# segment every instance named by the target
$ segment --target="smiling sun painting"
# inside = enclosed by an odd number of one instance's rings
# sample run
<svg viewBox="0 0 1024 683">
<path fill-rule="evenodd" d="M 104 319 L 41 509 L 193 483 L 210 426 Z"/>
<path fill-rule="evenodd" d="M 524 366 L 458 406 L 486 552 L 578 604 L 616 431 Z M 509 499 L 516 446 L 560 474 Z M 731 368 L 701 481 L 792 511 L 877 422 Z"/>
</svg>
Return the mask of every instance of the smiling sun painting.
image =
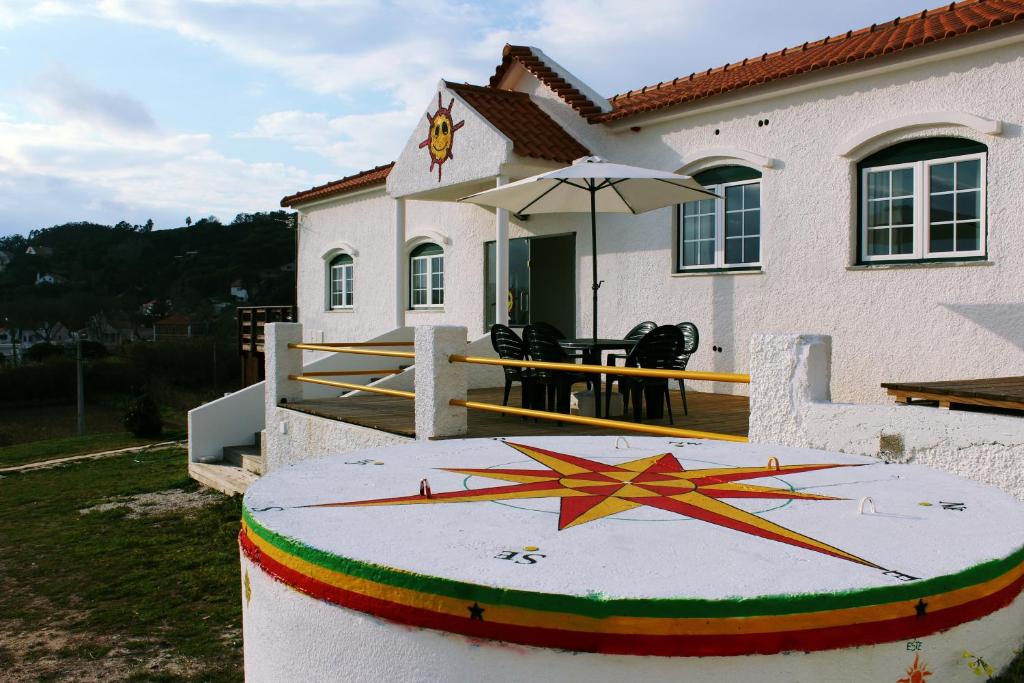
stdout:
<svg viewBox="0 0 1024 683">
<path fill-rule="evenodd" d="M 455 132 L 463 126 L 465 121 L 453 122 L 451 111 L 454 104 L 454 97 L 446 108 L 442 105 L 442 93 L 438 93 L 437 111 L 433 114 L 425 113 L 429 126 L 427 138 L 418 144 L 420 149 L 427 147 L 431 158 L 430 173 L 437 166 L 439 183 L 441 180 L 442 166 L 448 160 L 453 158 L 452 150 Z"/>
</svg>

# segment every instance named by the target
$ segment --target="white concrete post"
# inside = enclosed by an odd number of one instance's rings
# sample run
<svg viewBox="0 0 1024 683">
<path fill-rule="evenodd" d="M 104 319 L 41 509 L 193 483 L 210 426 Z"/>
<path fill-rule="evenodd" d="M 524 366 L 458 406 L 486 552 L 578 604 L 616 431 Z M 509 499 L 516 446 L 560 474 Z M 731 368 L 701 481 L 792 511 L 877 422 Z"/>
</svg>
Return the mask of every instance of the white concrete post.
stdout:
<svg viewBox="0 0 1024 683">
<path fill-rule="evenodd" d="M 415 432 L 418 440 L 461 435 L 467 433 L 467 409 L 449 405 L 449 399 L 467 400 L 467 368 L 465 364 L 449 362 L 448 357 L 453 354 L 467 354 L 467 328 L 460 326 L 415 326 Z"/>
<path fill-rule="evenodd" d="M 509 289 L 509 245 L 508 236 L 509 214 L 507 210 L 499 208 L 496 211 L 495 271 L 496 291 L 496 302 L 495 321 L 499 324 L 508 325 L 509 319 L 507 300 Z M 499 187 L 508 183 L 507 176 L 499 175 L 495 185 Z"/>
<path fill-rule="evenodd" d="M 801 442 L 802 424 L 806 408 L 810 403 L 830 401 L 831 336 L 823 335 L 784 334 L 757 334 L 752 337 L 750 349 L 750 403 L 749 436 L 751 443 L 771 443 L 793 445 Z"/>
<path fill-rule="evenodd" d="M 405 326 L 405 256 L 406 212 L 405 199 L 399 197 L 395 202 L 394 243 L 394 294 L 393 327 L 398 328 Z"/>
<path fill-rule="evenodd" d="M 300 382 L 288 379 L 288 376 L 301 374 L 303 365 L 301 350 L 288 349 L 288 343 L 302 343 L 302 323 L 272 323 L 265 326 L 265 339 L 264 343 L 266 383 L 264 392 L 267 424 L 270 424 L 270 416 L 283 398 L 290 402 L 302 399 L 302 386 Z"/>
</svg>

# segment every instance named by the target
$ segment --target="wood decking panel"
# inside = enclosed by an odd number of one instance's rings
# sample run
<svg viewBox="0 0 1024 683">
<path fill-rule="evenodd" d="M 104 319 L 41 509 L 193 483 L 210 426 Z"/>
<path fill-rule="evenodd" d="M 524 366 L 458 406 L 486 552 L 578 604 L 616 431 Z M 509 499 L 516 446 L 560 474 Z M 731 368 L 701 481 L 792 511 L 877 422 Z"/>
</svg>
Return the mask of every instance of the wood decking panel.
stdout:
<svg viewBox="0 0 1024 683">
<path fill-rule="evenodd" d="M 1024 377 L 1005 377 L 967 380 L 955 380 L 915 383 L 882 383 L 881 386 L 887 390 L 888 394 L 903 402 L 915 399 L 938 401 L 941 405 L 958 404 L 979 405 L 1024 410 Z"/>
<path fill-rule="evenodd" d="M 295 402 L 282 407 L 335 420 L 414 438 L 414 401 L 407 399 L 384 396 L 359 395 L 351 397 L 311 400 Z M 689 415 L 683 415 L 681 399 L 677 390 L 671 393 L 675 427 L 679 428 L 746 436 L 748 432 L 749 402 L 746 396 L 687 392 Z M 470 410 L 468 416 L 468 434 L 464 438 L 472 438 L 517 435 L 538 435 L 636 434 L 627 430 L 615 430 L 564 423 L 559 426 L 555 422 L 526 420 L 517 417 Z M 471 389 L 468 399 L 474 401 L 501 404 L 502 388 Z M 519 407 L 520 403 L 519 388 L 514 386 L 508 405 Z M 645 420 L 645 424 L 669 425 L 667 414 L 663 419 Z M 618 417 L 613 419 L 628 420 L 628 418 Z"/>
</svg>

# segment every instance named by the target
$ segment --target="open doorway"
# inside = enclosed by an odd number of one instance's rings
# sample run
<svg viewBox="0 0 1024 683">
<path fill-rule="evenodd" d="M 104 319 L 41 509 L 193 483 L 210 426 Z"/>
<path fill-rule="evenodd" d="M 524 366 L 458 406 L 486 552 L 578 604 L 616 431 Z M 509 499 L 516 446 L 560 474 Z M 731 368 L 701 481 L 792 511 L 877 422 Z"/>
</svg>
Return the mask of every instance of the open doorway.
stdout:
<svg viewBox="0 0 1024 683">
<path fill-rule="evenodd" d="M 533 322 L 542 321 L 552 324 L 570 336 L 576 333 L 576 295 L 575 234 L 552 236 L 509 239 L 509 288 L 506 301 L 509 313 L 510 327 L 523 327 Z M 488 328 L 495 322 L 495 242 L 485 243 L 485 320 Z"/>
</svg>

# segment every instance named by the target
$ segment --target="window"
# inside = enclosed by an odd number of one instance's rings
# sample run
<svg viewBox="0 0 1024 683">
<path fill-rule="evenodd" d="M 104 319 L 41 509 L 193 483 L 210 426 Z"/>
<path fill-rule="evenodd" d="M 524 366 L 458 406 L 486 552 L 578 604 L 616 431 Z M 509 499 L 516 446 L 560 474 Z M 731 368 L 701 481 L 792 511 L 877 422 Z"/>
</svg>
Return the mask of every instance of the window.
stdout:
<svg viewBox="0 0 1024 683">
<path fill-rule="evenodd" d="M 354 266 L 352 257 L 347 254 L 340 254 L 331 260 L 329 267 L 329 308 L 333 310 L 349 308 L 353 307 L 353 274 Z"/>
<path fill-rule="evenodd" d="M 437 244 L 430 243 L 420 245 L 413 250 L 410 256 L 410 300 L 412 308 L 438 307 L 444 305 L 444 257 L 443 250 Z"/>
<path fill-rule="evenodd" d="M 677 221 L 679 226 L 677 267 L 678 271 L 728 269 L 752 269 L 760 266 L 761 230 L 760 171 L 740 166 L 716 167 L 697 174 L 693 178 L 722 198 L 698 200 L 681 204 Z"/>
<path fill-rule="evenodd" d="M 859 254 L 862 262 L 895 262 L 946 259 L 985 258 L 985 172 L 987 149 L 983 144 L 961 138 L 930 138 L 900 143 L 868 157 L 859 164 L 860 208 Z"/>
</svg>

